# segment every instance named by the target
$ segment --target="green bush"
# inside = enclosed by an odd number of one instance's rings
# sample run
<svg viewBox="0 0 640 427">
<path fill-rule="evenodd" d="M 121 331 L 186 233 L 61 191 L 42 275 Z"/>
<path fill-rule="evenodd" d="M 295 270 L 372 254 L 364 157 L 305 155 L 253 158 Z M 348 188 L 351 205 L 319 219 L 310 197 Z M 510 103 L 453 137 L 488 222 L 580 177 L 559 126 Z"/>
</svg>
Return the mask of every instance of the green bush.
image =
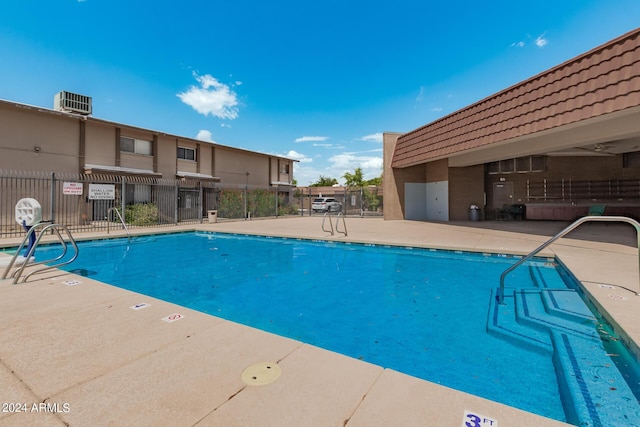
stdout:
<svg viewBox="0 0 640 427">
<path fill-rule="evenodd" d="M 243 198 L 244 192 L 240 190 L 230 190 L 226 189 L 219 192 L 219 198 L 218 215 L 222 218 L 243 218 L 244 214 L 244 203 Z"/>
<path fill-rule="evenodd" d="M 125 206 L 125 214 L 124 219 L 126 224 L 142 226 L 157 224 L 158 222 L 158 208 L 155 204 L 149 203 L 140 203 L 136 204 Z"/>
</svg>

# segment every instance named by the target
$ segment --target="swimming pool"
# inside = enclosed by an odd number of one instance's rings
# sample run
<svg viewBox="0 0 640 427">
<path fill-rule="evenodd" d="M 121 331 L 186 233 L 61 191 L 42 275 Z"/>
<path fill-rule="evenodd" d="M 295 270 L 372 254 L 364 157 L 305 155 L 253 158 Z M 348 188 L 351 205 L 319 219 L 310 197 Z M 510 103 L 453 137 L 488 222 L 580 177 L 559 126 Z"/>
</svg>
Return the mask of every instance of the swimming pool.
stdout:
<svg viewBox="0 0 640 427">
<path fill-rule="evenodd" d="M 516 260 L 501 256 L 407 248 L 218 234 L 197 232 L 120 239 L 80 243 L 80 257 L 67 269 L 91 278 L 315 345 L 460 390 L 556 419 L 576 423 L 576 416 L 567 407 L 572 391 L 570 386 L 560 386 L 562 377 L 585 372 L 579 369 L 557 374 L 558 366 L 577 364 L 584 353 L 574 342 L 578 338 L 568 338 L 570 354 L 563 358 L 548 348 L 557 344 L 539 327 L 525 333 L 502 320 L 503 313 L 516 308 L 497 307 L 493 296 L 500 274 Z M 526 264 L 509 276 L 508 283 L 526 289 L 541 288 L 555 301 L 563 301 L 570 278 L 557 265 L 538 260 Z M 612 407 L 605 415 L 632 411 L 608 395 L 605 403 Z M 528 292 L 517 301 L 529 311 L 534 312 L 534 301 Z M 594 415 L 587 406 L 586 416 L 603 416 L 602 408 Z M 596 324 L 582 319 L 597 336 Z M 45 257 L 46 246 L 41 246 L 37 255 Z M 571 310 L 585 312 L 572 301 Z M 577 383 L 578 394 L 582 393 L 582 381 Z M 625 385 L 615 384 L 616 389 L 623 389 Z M 578 335 L 591 333 L 579 330 Z"/>
</svg>

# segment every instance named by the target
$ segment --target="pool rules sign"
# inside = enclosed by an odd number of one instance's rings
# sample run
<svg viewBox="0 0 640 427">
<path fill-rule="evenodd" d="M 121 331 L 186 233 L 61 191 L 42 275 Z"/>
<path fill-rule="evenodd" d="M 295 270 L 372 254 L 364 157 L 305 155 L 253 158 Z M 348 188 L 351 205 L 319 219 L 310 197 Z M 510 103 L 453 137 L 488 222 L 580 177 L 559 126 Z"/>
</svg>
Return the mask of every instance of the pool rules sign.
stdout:
<svg viewBox="0 0 640 427">
<path fill-rule="evenodd" d="M 115 200 L 115 184 L 89 184 L 89 192 L 88 196 L 90 200 Z"/>
</svg>

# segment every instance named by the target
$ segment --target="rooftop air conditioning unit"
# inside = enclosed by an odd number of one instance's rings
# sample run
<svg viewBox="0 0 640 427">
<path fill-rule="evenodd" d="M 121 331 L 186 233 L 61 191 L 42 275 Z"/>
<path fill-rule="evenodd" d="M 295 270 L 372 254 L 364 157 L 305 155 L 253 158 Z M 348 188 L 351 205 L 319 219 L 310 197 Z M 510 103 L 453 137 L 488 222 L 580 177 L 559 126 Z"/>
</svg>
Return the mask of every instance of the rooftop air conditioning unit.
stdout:
<svg viewBox="0 0 640 427">
<path fill-rule="evenodd" d="M 69 112 L 84 115 L 90 115 L 92 112 L 92 98 L 90 97 L 65 91 L 61 91 L 54 96 L 54 109 L 58 111 Z"/>
</svg>

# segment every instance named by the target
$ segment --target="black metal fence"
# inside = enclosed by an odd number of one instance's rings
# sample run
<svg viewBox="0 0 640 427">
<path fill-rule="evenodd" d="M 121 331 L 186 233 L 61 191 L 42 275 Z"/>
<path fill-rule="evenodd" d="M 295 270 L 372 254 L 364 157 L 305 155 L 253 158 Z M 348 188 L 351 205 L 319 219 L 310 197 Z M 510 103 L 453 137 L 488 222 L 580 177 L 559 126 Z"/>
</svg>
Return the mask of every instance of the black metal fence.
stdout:
<svg viewBox="0 0 640 427">
<path fill-rule="evenodd" d="M 313 215 L 324 214 L 321 212 L 313 212 L 312 207 L 313 200 L 320 197 L 331 197 L 340 202 L 342 207 L 341 211 L 347 216 L 382 216 L 383 212 L 383 200 L 381 187 L 372 186 L 354 188 L 344 187 L 338 187 L 334 189 L 329 193 L 320 191 L 314 187 L 308 187 L 297 191 L 298 204 L 301 206 L 305 215 Z"/>
<path fill-rule="evenodd" d="M 105 230 L 120 220 L 114 210 L 119 212 L 129 228 L 163 226 L 179 224 L 199 223 L 208 220 L 214 212 L 217 219 L 245 219 L 253 217 L 273 217 L 288 215 L 299 215 L 303 213 L 301 197 L 296 197 L 295 187 L 278 187 L 260 188 L 244 185 L 224 185 L 216 182 L 184 179 L 165 179 L 150 177 L 85 174 L 44 173 L 0 170 L 0 237 L 11 237 L 24 235 L 24 227 L 16 222 L 15 207 L 18 201 L 24 198 L 36 199 L 42 209 L 42 220 L 65 224 L 73 232 Z"/>
</svg>

